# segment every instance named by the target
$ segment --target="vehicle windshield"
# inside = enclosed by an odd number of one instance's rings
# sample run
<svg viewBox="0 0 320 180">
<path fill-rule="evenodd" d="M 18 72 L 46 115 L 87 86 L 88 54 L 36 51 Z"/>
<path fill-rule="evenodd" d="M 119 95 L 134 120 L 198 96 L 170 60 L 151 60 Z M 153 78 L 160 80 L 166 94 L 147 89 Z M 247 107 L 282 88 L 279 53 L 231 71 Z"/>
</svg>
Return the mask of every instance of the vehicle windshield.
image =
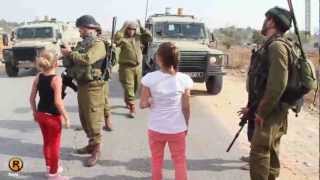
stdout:
<svg viewBox="0 0 320 180">
<path fill-rule="evenodd" d="M 174 38 L 193 39 L 202 39 L 206 38 L 205 28 L 203 23 L 157 23 L 155 26 L 155 36 L 159 38 Z"/>
<path fill-rule="evenodd" d="M 16 33 L 17 34 L 17 38 L 21 39 L 34 38 L 52 38 L 53 36 L 53 29 L 50 27 L 42 27 L 40 28 L 19 28 Z"/>
</svg>

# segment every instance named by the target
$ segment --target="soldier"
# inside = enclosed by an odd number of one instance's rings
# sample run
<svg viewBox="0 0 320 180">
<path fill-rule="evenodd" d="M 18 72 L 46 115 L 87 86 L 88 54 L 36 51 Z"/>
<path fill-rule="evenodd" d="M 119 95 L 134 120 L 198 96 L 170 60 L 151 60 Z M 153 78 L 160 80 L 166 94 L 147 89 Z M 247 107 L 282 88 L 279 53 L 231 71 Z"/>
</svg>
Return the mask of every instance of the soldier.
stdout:
<svg viewBox="0 0 320 180">
<path fill-rule="evenodd" d="M 79 29 L 80 35 L 83 39 L 72 51 L 69 46 L 65 45 L 65 48 L 60 49 L 70 67 L 67 69 L 69 74 L 77 81 L 78 87 L 78 97 L 79 113 L 81 124 L 88 138 L 89 138 L 88 145 L 82 148 L 76 150 L 76 153 L 81 154 L 92 154 L 85 163 L 86 166 L 90 167 L 96 164 L 100 156 L 101 150 L 100 151 L 101 137 L 101 126 L 104 115 L 105 99 L 102 98 L 105 94 L 106 83 L 102 77 L 102 63 L 106 56 L 106 50 L 104 42 L 98 38 L 98 33 L 101 29 L 99 25 L 91 15 L 84 15 L 77 19 L 76 25 Z"/>
<path fill-rule="evenodd" d="M 112 125 L 111 115 L 110 110 L 109 95 L 109 85 L 107 81 L 104 90 L 105 103 L 104 106 L 104 117 L 105 125 L 103 126 L 103 130 L 107 131 L 111 131 L 113 130 Z M 97 31 L 97 35 L 100 39 L 104 38 L 102 36 L 102 29 L 98 29 Z M 106 39 L 105 42 L 106 43 L 108 48 L 113 48 L 113 47 Z M 108 51 L 106 52 L 108 53 Z M 106 55 L 108 56 L 108 54 Z"/>
<path fill-rule="evenodd" d="M 120 31 L 116 32 L 115 41 L 116 46 L 120 48 L 119 63 L 119 79 L 123 87 L 124 91 L 124 100 L 126 105 L 129 110 L 129 117 L 134 118 L 135 108 L 135 94 L 138 89 L 142 71 L 142 45 L 146 44 L 152 40 L 151 34 L 141 26 L 140 22 L 138 20 L 138 24 L 135 22 L 126 22 L 123 26 Z M 140 32 L 137 31 L 138 25 Z"/>
<path fill-rule="evenodd" d="M 290 12 L 284 9 L 278 7 L 274 7 L 266 12 L 266 18 L 261 32 L 267 39 L 261 48 L 253 55 L 251 67 L 249 71 L 249 98 L 251 101 L 248 109 L 255 114 L 255 127 L 251 141 L 250 162 L 250 175 L 252 180 L 275 180 L 279 175 L 280 168 L 279 151 L 280 139 L 287 131 L 287 118 L 289 106 L 282 102 L 281 99 L 287 85 L 288 79 L 288 66 L 291 49 L 283 35 L 291 26 L 292 17 Z M 246 110 L 243 111 L 245 114 Z"/>
</svg>

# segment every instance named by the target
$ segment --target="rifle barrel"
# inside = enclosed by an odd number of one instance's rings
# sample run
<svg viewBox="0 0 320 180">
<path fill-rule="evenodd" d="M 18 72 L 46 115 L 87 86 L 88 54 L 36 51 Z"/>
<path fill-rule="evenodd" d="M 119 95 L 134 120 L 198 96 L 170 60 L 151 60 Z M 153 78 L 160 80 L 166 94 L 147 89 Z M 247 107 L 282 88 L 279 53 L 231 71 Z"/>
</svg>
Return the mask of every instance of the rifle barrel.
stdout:
<svg viewBox="0 0 320 180">
<path fill-rule="evenodd" d="M 226 151 L 227 152 L 229 152 L 237 138 L 238 138 L 241 132 L 244 127 L 245 126 L 241 126 L 241 127 L 236 134 L 229 146 Z"/>
<path fill-rule="evenodd" d="M 295 33 L 298 39 L 299 45 L 299 47 L 301 51 L 301 55 L 303 59 L 307 59 L 306 58 L 303 48 L 302 42 L 300 36 L 297 22 L 294 11 L 294 8 L 291 0 L 287 0 L 288 4 L 292 17 L 294 28 Z"/>
</svg>

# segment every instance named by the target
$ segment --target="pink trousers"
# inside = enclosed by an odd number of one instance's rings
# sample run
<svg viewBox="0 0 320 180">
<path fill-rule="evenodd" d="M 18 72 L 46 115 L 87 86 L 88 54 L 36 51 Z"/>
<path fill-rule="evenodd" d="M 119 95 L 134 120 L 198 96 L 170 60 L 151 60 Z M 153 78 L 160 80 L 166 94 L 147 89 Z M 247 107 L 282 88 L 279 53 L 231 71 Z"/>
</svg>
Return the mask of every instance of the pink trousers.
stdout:
<svg viewBox="0 0 320 180">
<path fill-rule="evenodd" d="M 186 133 L 184 132 L 179 133 L 175 134 L 163 134 L 150 130 L 148 131 L 149 141 L 149 145 L 151 150 L 151 154 L 152 158 L 151 157 L 152 171 L 152 180 L 162 180 L 162 173 L 164 154 L 164 150 L 167 143 L 168 143 L 175 170 L 175 180 L 187 180 L 187 171 L 186 154 L 185 156 L 186 150 Z"/>
<path fill-rule="evenodd" d="M 61 117 L 59 116 L 54 116 L 46 114 L 47 113 L 38 112 L 37 115 L 37 120 L 41 129 L 41 130 L 43 137 L 43 151 L 45 159 L 46 165 L 49 169 L 49 174 L 53 174 L 57 173 L 59 160 L 60 152 L 60 148 L 61 128 L 62 130 L 61 121 Z"/>
</svg>

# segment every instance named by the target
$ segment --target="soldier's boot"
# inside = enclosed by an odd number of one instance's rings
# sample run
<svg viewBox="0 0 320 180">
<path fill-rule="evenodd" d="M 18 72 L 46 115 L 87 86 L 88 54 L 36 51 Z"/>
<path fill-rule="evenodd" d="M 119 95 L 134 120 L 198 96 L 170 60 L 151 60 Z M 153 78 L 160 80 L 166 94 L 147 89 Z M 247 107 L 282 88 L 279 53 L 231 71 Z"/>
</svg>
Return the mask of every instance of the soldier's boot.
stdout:
<svg viewBox="0 0 320 180">
<path fill-rule="evenodd" d="M 110 114 L 109 112 L 107 116 L 105 116 L 105 124 L 103 128 L 103 130 L 108 131 L 112 131 L 113 129 L 112 123 L 110 115 Z"/>
<path fill-rule="evenodd" d="M 136 109 L 135 108 L 135 104 L 134 103 L 130 103 L 129 106 L 129 117 L 131 118 L 135 118 Z"/>
<path fill-rule="evenodd" d="M 93 145 L 88 145 L 86 146 L 75 150 L 76 155 L 77 154 L 91 154 L 93 150 L 94 146 L 93 148 Z"/>
<path fill-rule="evenodd" d="M 101 148 L 100 144 L 96 144 L 95 146 L 94 144 L 94 147 L 90 157 L 88 159 L 85 164 L 85 166 L 90 167 L 91 167 L 95 166 L 100 158 L 101 154 L 101 149 L 99 148 Z"/>
<path fill-rule="evenodd" d="M 130 104 L 127 98 L 125 98 L 124 101 L 126 105 L 126 108 L 129 109 L 130 109 Z"/>
<path fill-rule="evenodd" d="M 269 175 L 268 180 L 276 180 L 277 176 L 270 174 Z"/>
</svg>

